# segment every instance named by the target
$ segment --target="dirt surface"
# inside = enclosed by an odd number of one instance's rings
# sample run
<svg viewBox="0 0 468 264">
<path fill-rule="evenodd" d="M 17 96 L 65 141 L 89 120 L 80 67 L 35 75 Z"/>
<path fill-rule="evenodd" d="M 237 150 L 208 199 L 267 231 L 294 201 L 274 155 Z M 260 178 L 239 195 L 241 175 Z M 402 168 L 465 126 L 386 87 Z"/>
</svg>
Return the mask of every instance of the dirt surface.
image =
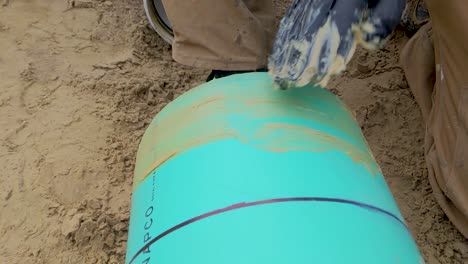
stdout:
<svg viewBox="0 0 468 264">
<path fill-rule="evenodd" d="M 165 43 L 149 28 L 140 5 L 128 0 L 103 1 L 85 0 L 28 0 L 0 0 L 0 166 L 0 263 L 124 263 L 134 161 L 139 141 L 149 123 L 162 107 L 187 90 L 203 82 L 208 72 L 182 66 L 172 61 L 170 46 Z M 397 33 L 385 50 L 373 53 L 359 51 L 347 72 L 330 85 L 330 89 L 341 96 L 355 113 L 421 250 L 428 263 L 437 264 L 468 263 L 468 243 L 453 227 L 434 200 L 427 178 L 423 154 L 424 127 L 420 113 L 398 65 L 398 52 L 407 40 L 402 33 Z"/>
</svg>

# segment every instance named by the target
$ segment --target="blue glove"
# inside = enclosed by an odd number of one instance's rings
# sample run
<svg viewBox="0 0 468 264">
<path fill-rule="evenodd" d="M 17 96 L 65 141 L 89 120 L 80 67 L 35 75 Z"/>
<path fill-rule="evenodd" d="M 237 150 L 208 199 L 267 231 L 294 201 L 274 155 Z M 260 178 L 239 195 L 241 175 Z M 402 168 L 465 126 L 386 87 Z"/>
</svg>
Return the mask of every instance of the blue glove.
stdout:
<svg viewBox="0 0 468 264">
<path fill-rule="evenodd" d="M 328 83 L 331 77 L 343 71 L 350 60 L 358 43 L 369 49 L 376 49 L 381 47 L 389 37 L 394 28 L 399 24 L 406 1 L 402 0 L 295 0 L 292 6 L 282 20 L 274 44 L 273 51 L 269 59 L 269 72 L 280 89 L 286 89 L 296 86 L 303 86 L 311 82 L 324 86 Z"/>
</svg>

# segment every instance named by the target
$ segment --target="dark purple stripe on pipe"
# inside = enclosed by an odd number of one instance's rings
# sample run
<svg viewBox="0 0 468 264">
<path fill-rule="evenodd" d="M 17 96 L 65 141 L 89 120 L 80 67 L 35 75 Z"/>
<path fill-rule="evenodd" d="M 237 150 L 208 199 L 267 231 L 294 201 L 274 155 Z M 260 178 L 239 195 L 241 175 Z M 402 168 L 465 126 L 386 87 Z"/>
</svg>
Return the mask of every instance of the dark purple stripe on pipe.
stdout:
<svg viewBox="0 0 468 264">
<path fill-rule="evenodd" d="M 209 212 L 190 219 L 179 224 L 165 231 L 156 237 L 151 240 L 140 249 L 132 258 L 128 264 L 132 264 L 135 260 L 141 253 L 145 251 L 153 244 L 164 237 L 177 230 L 195 222 L 199 221 L 212 216 L 223 213 L 239 209 L 261 205 L 277 203 L 294 202 L 319 202 L 336 203 L 352 205 L 358 207 L 372 211 L 376 213 L 382 214 L 392 218 L 403 226 L 409 233 L 409 230 L 405 223 L 397 216 L 390 212 L 375 206 L 351 200 L 336 198 L 314 197 L 294 197 L 292 198 L 282 198 L 272 199 L 250 202 L 236 204 Z"/>
</svg>

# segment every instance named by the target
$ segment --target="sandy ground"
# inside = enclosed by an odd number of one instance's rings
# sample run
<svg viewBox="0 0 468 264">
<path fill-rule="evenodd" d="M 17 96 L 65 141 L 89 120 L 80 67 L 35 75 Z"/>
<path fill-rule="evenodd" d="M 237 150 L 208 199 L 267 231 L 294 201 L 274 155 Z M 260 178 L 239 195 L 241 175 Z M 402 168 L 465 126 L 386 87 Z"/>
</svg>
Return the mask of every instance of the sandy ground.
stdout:
<svg viewBox="0 0 468 264">
<path fill-rule="evenodd" d="M 123 263 L 125 254 L 134 160 L 139 141 L 146 127 L 159 110 L 183 92 L 203 82 L 207 72 L 182 66 L 171 60 L 170 46 L 164 43 L 148 26 L 139 2 L 124 0 L 104 1 L 82 0 L 0 0 L 0 166 L 0 263 Z M 398 32 L 386 49 L 373 53 L 359 51 L 347 72 L 328 87 L 341 96 L 355 113 L 421 250 L 428 263 L 438 264 L 468 263 L 468 243 L 453 227 L 434 200 L 428 183 L 423 154 L 423 139 L 424 127 L 419 110 L 411 94 L 398 63 L 398 52 L 408 39 Z"/>
</svg>

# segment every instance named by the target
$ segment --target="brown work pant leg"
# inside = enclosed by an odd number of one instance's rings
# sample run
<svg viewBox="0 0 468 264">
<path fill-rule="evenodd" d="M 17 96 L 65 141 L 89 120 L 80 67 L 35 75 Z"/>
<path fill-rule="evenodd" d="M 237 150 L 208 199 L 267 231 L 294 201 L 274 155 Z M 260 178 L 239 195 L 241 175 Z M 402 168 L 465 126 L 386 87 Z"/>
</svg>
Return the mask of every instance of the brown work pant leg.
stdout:
<svg viewBox="0 0 468 264">
<path fill-rule="evenodd" d="M 253 70 L 265 67 L 267 63 L 267 56 L 270 51 L 274 32 L 275 19 L 273 1 L 267 0 L 163 0 L 168 17 L 171 22 L 175 36 L 173 45 L 173 58 L 179 63 L 195 67 L 220 70 Z"/>
<path fill-rule="evenodd" d="M 456 0 L 425 0 L 431 16 L 431 24 L 425 25 L 408 43 L 402 53 L 401 60 L 408 82 L 421 109 L 426 123 L 425 151 L 429 174 L 429 179 L 436 199 L 449 218 L 463 235 L 468 238 L 468 163 L 468 110 L 468 15 L 468 2 Z"/>
</svg>

